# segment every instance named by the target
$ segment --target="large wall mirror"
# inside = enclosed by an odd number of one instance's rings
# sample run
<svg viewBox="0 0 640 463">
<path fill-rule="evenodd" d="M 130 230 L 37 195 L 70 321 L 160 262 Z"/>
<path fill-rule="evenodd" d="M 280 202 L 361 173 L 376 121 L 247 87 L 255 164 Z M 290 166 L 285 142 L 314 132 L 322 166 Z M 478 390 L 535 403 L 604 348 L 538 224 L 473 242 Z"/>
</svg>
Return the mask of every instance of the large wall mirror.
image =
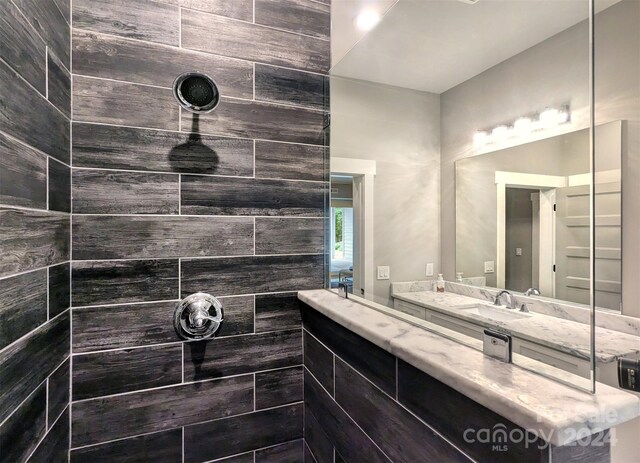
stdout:
<svg viewBox="0 0 640 463">
<path fill-rule="evenodd" d="M 511 332 L 519 354 L 571 375 L 563 380 L 578 383 L 609 371 L 619 354 L 640 355 L 636 336 L 640 335 L 640 240 L 640 171 L 640 2 L 635 0 L 336 0 L 332 1 L 332 37 L 329 240 L 328 287 L 346 286 L 351 295 L 386 307 L 395 312 L 447 328 L 478 341 L 487 327 Z M 599 308 L 596 347 L 592 350 L 592 307 Z M 445 296 L 433 296 L 438 273 L 446 280 Z M 489 306 L 503 289 L 514 297 L 502 295 L 500 311 Z"/>
</svg>

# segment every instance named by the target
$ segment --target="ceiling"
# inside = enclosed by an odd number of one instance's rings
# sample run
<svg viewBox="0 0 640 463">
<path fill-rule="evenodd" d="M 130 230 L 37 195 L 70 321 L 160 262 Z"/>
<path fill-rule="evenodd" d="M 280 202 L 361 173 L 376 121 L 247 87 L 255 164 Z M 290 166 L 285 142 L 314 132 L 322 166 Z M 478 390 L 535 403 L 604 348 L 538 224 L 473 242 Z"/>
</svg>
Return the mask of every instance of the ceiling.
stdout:
<svg viewBox="0 0 640 463">
<path fill-rule="evenodd" d="M 334 64 L 330 74 L 435 93 L 441 93 L 566 29 L 588 18 L 588 0 L 479 0 L 474 4 L 459 0 L 332 0 L 332 51 Z M 376 28 L 366 34 L 356 29 L 352 20 L 364 9 L 372 9 L 385 16 Z M 598 12 L 620 0 L 601 0 L 597 2 Z M 589 44 L 585 35 L 585 48 Z"/>
</svg>

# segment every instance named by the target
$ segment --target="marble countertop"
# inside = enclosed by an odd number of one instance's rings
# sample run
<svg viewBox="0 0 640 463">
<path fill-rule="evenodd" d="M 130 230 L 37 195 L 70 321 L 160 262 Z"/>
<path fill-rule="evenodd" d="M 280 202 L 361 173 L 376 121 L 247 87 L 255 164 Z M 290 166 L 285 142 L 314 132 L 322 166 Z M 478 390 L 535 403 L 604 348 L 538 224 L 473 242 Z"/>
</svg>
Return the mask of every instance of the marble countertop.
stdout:
<svg viewBox="0 0 640 463">
<path fill-rule="evenodd" d="M 495 320 L 476 314 L 470 313 L 464 309 L 477 304 L 489 307 L 496 310 L 519 314 L 519 310 L 513 311 L 503 307 L 497 307 L 486 301 L 455 293 L 427 291 L 394 293 L 395 298 L 464 320 L 490 328 L 497 328 L 510 334 L 514 337 L 540 344 L 585 360 L 590 359 L 590 326 L 585 324 L 533 312 L 526 313 L 526 318 L 503 321 Z M 618 357 L 630 355 L 635 356 L 640 355 L 640 337 L 603 328 L 596 327 L 596 357 L 599 362 L 604 363 L 615 362 Z"/>
<path fill-rule="evenodd" d="M 598 383 L 595 395 L 565 385 L 512 364 L 504 363 L 486 356 L 480 351 L 378 311 L 352 300 L 342 298 L 327 290 L 299 291 L 299 299 L 346 328 L 363 337 L 477 402 L 555 445 L 563 445 L 575 441 L 577 431 L 594 433 L 610 428 L 640 416 L 640 399 L 622 390 Z"/>
</svg>

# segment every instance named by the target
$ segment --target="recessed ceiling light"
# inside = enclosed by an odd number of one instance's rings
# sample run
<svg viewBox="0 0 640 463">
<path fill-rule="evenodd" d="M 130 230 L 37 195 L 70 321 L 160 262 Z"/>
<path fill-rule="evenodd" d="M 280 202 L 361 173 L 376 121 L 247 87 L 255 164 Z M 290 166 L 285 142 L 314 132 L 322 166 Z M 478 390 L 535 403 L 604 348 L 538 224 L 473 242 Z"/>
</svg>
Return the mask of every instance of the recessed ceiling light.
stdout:
<svg viewBox="0 0 640 463">
<path fill-rule="evenodd" d="M 362 12 L 355 18 L 354 23 L 358 29 L 364 31 L 368 31 L 374 28 L 379 22 L 381 18 L 380 14 L 374 11 L 370 10 L 366 10 Z"/>
</svg>

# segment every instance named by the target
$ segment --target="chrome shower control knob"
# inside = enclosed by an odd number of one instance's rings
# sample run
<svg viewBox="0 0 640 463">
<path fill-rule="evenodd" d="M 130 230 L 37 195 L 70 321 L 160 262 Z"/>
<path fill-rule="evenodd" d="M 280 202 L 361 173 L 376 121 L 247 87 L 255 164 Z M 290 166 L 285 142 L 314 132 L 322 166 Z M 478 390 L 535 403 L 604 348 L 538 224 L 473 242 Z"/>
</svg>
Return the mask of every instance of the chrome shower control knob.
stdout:
<svg viewBox="0 0 640 463">
<path fill-rule="evenodd" d="M 211 295 L 204 293 L 195 293 L 183 299 L 177 306 L 174 315 L 174 327 L 177 333 L 182 339 L 191 340 L 213 338 L 220 328 L 223 321 L 223 310 L 222 305 L 218 299 Z"/>
</svg>

